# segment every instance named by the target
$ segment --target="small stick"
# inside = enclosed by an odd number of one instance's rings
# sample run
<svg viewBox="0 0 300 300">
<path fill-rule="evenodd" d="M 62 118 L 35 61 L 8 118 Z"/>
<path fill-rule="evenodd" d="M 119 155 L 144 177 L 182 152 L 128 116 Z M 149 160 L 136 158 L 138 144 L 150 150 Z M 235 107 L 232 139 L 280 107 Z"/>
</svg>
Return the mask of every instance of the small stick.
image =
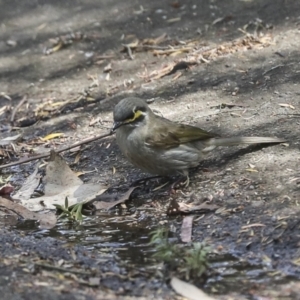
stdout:
<svg viewBox="0 0 300 300">
<path fill-rule="evenodd" d="M 132 54 L 132 51 L 130 46 L 126 44 L 122 44 L 122 47 L 123 45 L 126 49 L 129 56 L 132 61 L 134 58 Z"/>
<path fill-rule="evenodd" d="M 278 68 L 283 67 L 285 66 L 281 64 L 279 65 L 277 65 L 268 70 L 267 70 L 261 75 L 263 76 L 272 71 Z"/>
<path fill-rule="evenodd" d="M 10 121 L 13 122 L 14 122 L 15 116 L 16 113 L 19 109 L 27 100 L 27 95 L 24 95 L 24 96 L 18 104 L 13 110 Z"/>
<path fill-rule="evenodd" d="M 107 133 L 106 134 L 92 137 L 86 139 L 80 142 L 74 144 L 70 146 L 65 147 L 59 150 L 55 151 L 56 153 L 60 153 L 77 147 L 94 141 L 100 139 L 105 138 L 112 135 L 115 132 L 111 131 Z M 0 169 L 13 166 L 18 165 L 29 162 L 35 160 L 48 157 L 49 155 L 50 157 L 50 151 L 47 153 L 45 153 L 30 157 L 21 159 L 18 161 L 2 165 L 0 165 Z"/>
</svg>

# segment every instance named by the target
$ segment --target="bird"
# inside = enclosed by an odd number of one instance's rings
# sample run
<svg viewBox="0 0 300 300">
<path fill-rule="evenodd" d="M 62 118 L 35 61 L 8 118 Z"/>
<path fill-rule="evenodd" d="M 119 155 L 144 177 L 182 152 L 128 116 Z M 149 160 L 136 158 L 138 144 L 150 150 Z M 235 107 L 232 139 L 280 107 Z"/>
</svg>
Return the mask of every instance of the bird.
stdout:
<svg viewBox="0 0 300 300">
<path fill-rule="evenodd" d="M 124 156 L 135 166 L 147 173 L 163 176 L 180 175 L 187 177 L 186 184 L 189 185 L 189 169 L 197 167 L 206 154 L 220 146 L 229 146 L 241 144 L 276 143 L 281 143 L 286 141 L 285 139 L 269 137 L 219 137 L 212 133 L 192 125 L 180 124 L 155 114 L 143 99 L 135 97 L 131 97 L 123 99 L 115 105 L 113 112 L 113 126 L 112 131 L 116 133 L 116 140 L 119 147 Z"/>
</svg>

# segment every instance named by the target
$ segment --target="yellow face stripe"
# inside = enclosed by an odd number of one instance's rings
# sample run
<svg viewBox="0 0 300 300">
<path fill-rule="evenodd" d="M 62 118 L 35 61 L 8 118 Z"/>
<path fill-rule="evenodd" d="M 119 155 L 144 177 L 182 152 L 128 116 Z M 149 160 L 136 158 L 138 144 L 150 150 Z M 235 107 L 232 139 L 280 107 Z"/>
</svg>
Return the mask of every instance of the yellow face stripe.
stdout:
<svg viewBox="0 0 300 300">
<path fill-rule="evenodd" d="M 129 123 L 133 122 L 139 118 L 139 117 L 143 115 L 143 112 L 139 110 L 138 109 L 135 113 L 134 111 L 134 114 L 133 118 L 129 119 L 126 120 L 125 123 Z"/>
</svg>

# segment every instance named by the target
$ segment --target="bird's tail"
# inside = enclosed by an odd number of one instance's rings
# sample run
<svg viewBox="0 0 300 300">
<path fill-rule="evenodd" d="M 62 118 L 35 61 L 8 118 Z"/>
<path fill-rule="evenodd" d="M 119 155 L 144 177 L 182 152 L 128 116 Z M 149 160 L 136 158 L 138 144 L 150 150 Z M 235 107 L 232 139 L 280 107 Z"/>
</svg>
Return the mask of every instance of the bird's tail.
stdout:
<svg viewBox="0 0 300 300">
<path fill-rule="evenodd" d="M 231 146 L 241 144 L 250 144 L 271 143 L 281 143 L 286 141 L 285 139 L 268 137 L 230 137 L 228 138 L 212 138 L 207 140 L 206 143 L 207 147 L 204 149 L 204 153 L 206 151 L 210 151 L 214 148 L 220 146 Z"/>
</svg>

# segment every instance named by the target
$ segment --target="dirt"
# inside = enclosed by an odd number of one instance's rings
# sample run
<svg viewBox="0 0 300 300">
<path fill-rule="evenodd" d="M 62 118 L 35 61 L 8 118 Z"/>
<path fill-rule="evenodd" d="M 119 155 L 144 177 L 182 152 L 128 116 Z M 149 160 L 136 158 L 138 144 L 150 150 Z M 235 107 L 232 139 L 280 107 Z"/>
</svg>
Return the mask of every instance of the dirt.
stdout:
<svg viewBox="0 0 300 300">
<path fill-rule="evenodd" d="M 206 201 L 220 207 L 216 212 L 197 214 L 193 226 L 193 241 L 207 241 L 219 255 L 227 255 L 224 264 L 218 262 L 213 266 L 221 275 L 210 279 L 202 288 L 219 299 L 255 299 L 262 297 L 269 299 L 299 299 L 299 252 L 300 238 L 299 197 L 300 193 L 299 116 L 299 86 L 300 2 L 295 0 L 229 1 L 94 1 L 0 1 L 1 35 L 0 49 L 1 107 L 7 106 L 11 109 L 0 116 L 1 137 L 23 134 L 17 149 L 26 153 L 31 143 L 33 151 L 45 152 L 51 147 L 60 147 L 93 135 L 107 132 L 112 125 L 112 109 L 120 99 L 132 95 L 151 100 L 150 107 L 169 119 L 199 126 L 204 129 L 226 136 L 242 135 L 275 136 L 287 139 L 284 145 L 222 148 L 217 150 L 205 159 L 197 169 L 191 172 L 190 186 L 171 195 L 167 190 L 152 191 L 153 183 L 135 191 L 128 205 L 93 218 L 79 228 L 61 224 L 50 232 L 43 232 L 16 226 L 1 229 L 1 287 L 6 299 L 122 299 L 126 296 L 162 299 L 177 299 L 167 282 L 152 273 L 130 280 L 126 277 L 135 266 L 146 265 L 147 259 L 135 259 L 148 255 L 149 232 L 162 223 L 173 229 L 172 237 L 179 240 L 182 216 L 170 217 L 165 213 L 171 199 L 198 204 Z M 136 180 L 147 176 L 129 164 L 120 153 L 113 137 L 87 145 L 82 151 L 79 162 L 75 162 L 75 153 L 64 153 L 73 170 L 88 172 L 80 177 L 86 182 L 98 182 L 108 184 L 111 192 L 123 192 Z M 261 43 L 253 42 L 252 47 L 240 46 L 229 54 L 216 56 L 207 63 L 203 61 L 177 73 L 150 81 L 151 73 L 186 59 L 191 53 L 172 56 L 154 56 L 151 51 L 133 52 L 133 60 L 121 46 L 136 39 L 154 39 L 166 33 L 169 38 L 164 45 L 177 41 L 183 47 L 185 41 L 196 40 L 198 47 L 221 50 L 233 41 L 241 43 L 246 39 L 245 31 L 259 39 Z M 71 265 L 91 273 L 66 276 L 57 271 L 52 277 L 41 266 L 36 269 L 38 259 L 58 266 Z M 86 36 L 57 51 L 45 56 L 42 50 L 51 48 L 51 39 L 79 31 Z M 20 186 L 36 163 L 31 163 L 1 170 L 0 176 L 12 175 L 12 184 Z M 67 137 L 57 142 L 37 143 L 37 138 L 61 131 Z M 111 250 L 115 255 L 107 258 L 108 267 L 101 260 L 103 247 Z M 100 278 L 100 285 L 93 286 L 80 282 L 96 276 Z M 14 122 L 10 122 L 12 112 L 25 95 L 28 100 L 16 111 Z M 54 103 L 71 101 L 55 112 Z M 106 271 L 117 275 L 101 276 L 104 267 Z M 109 79 L 104 70 L 111 62 Z M 90 98 L 83 96 L 88 89 Z M 97 117 L 99 122 L 89 125 Z M 74 259 L 72 251 L 79 252 Z M 3 163 L 12 161 L 6 157 Z M 91 88 L 92 78 L 96 84 Z M 57 252 L 48 251 L 49 247 Z"/>
</svg>

